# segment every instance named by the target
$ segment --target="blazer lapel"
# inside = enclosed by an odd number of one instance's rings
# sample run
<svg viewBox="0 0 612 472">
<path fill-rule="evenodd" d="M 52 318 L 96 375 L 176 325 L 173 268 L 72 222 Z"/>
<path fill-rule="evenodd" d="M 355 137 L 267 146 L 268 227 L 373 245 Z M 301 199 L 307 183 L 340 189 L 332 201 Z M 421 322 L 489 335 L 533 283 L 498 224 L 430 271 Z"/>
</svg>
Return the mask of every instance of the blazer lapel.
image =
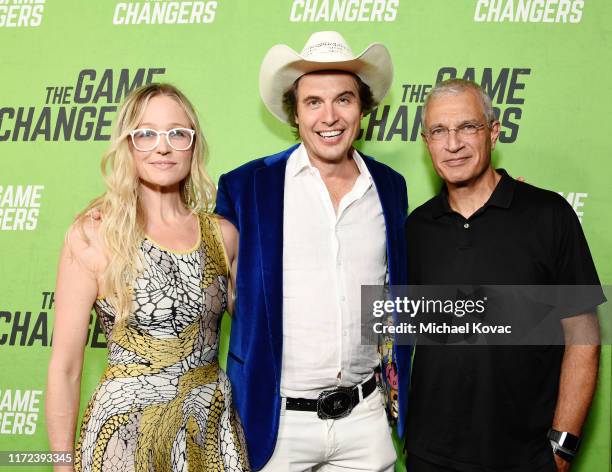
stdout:
<svg viewBox="0 0 612 472">
<path fill-rule="evenodd" d="M 266 162 L 266 166 L 259 169 L 255 175 L 255 187 L 256 207 L 259 238 L 259 246 L 261 253 L 261 264 L 263 284 L 263 292 L 268 320 L 268 327 L 274 358 L 276 371 L 279 380 L 282 357 L 282 298 L 283 294 L 282 285 L 283 269 L 282 265 L 283 253 L 283 223 L 284 201 L 284 186 L 286 162 L 290 152 L 288 151 L 285 158 L 279 158 L 275 156 Z"/>
<path fill-rule="evenodd" d="M 397 279 L 396 270 L 397 272 L 398 257 L 396 240 L 397 230 L 396 226 L 400 223 L 394 217 L 397 212 L 397 196 L 393 194 L 397 191 L 393 187 L 393 182 L 388 173 L 383 171 L 381 167 L 374 164 L 371 158 L 363 158 L 370 172 L 376 188 L 382 208 L 385 221 L 386 230 L 387 256 L 390 284 L 394 284 Z"/>
</svg>

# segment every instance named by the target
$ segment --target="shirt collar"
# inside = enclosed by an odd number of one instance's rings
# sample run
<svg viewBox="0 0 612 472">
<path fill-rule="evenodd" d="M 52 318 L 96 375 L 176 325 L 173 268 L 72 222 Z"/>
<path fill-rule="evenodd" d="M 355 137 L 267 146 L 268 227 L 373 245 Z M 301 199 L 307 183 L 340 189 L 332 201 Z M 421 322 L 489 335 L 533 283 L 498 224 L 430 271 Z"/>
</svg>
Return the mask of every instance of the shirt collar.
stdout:
<svg viewBox="0 0 612 472">
<path fill-rule="evenodd" d="M 503 169 L 496 169 L 496 171 L 501 177 L 489 199 L 482 207 L 482 210 L 490 206 L 495 206 L 501 208 L 509 208 L 511 204 L 517 182 Z M 448 191 L 446 185 L 443 183 L 441 190 L 436 198 L 433 213 L 433 218 L 438 218 L 445 214 L 454 212 L 450 206 L 448 199 Z"/>
<path fill-rule="evenodd" d="M 300 144 L 293 152 L 289 158 L 287 163 L 286 174 L 292 177 L 295 177 L 306 169 L 314 169 L 309 159 L 305 148 L 303 144 Z"/>
<path fill-rule="evenodd" d="M 310 161 L 305 147 L 302 143 L 295 149 L 289 158 L 287 163 L 286 174 L 292 177 L 295 177 L 304 171 L 305 169 L 316 170 Z M 362 177 L 366 178 L 369 183 L 373 182 L 370 172 L 365 163 L 362 157 L 357 150 L 353 149 L 352 156 L 354 161 Z"/>
</svg>

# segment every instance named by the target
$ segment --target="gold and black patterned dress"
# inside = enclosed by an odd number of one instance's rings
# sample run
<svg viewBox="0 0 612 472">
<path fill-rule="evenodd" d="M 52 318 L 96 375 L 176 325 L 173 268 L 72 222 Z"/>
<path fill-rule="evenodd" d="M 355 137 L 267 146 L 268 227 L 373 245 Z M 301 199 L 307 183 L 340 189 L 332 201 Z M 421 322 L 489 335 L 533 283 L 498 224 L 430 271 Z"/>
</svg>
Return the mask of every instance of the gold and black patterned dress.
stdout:
<svg viewBox="0 0 612 472">
<path fill-rule="evenodd" d="M 97 299 L 95 308 L 109 342 L 108 365 L 86 409 L 76 450 L 75 470 L 91 472 L 242 471 L 249 470 L 242 429 L 232 406 L 230 382 L 217 363 L 220 318 L 226 307 L 228 271 L 217 222 L 210 215 L 200 215 L 201 241 L 193 251 L 178 252 L 164 248 L 147 238 L 142 243 L 140 248 L 146 267 L 133 285 L 134 298 L 132 314 L 126 322 L 115 324 L 115 309 L 104 299 Z"/>
</svg>

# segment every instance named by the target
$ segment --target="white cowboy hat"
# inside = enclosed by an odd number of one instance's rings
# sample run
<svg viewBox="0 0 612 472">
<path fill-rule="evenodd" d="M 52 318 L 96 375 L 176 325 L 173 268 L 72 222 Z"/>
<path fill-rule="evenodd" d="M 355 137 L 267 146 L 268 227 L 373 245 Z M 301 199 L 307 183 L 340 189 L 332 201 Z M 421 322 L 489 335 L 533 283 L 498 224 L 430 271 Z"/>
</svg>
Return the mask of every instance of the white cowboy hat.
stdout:
<svg viewBox="0 0 612 472">
<path fill-rule="evenodd" d="M 360 77 L 362 81 L 370 87 L 376 106 L 384 99 L 391 85 L 393 74 L 393 67 L 390 55 L 386 47 L 379 43 L 370 44 L 360 55 L 355 56 L 343 37 L 338 32 L 330 31 L 312 33 L 300 54 L 287 45 L 281 44 L 273 46 L 264 57 L 260 70 L 259 85 L 261 98 L 270 112 L 283 122 L 290 123 L 289 118 L 283 108 L 282 97 L 298 78 L 307 73 L 324 70 L 338 70 L 351 72 Z"/>
</svg>

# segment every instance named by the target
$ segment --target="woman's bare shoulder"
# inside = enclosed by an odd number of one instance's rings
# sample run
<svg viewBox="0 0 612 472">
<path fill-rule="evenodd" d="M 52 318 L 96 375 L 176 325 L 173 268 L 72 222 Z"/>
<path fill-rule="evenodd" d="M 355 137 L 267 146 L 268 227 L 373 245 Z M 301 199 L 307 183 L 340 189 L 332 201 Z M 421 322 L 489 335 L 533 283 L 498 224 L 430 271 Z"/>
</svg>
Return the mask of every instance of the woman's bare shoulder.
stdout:
<svg viewBox="0 0 612 472">
<path fill-rule="evenodd" d="M 100 234 L 101 220 L 96 220 L 87 215 L 82 215 L 75 220 L 68 230 L 66 236 L 64 246 L 64 255 L 75 259 L 86 268 L 93 272 L 98 273 L 105 267 L 106 261 L 103 243 Z"/>
</svg>

